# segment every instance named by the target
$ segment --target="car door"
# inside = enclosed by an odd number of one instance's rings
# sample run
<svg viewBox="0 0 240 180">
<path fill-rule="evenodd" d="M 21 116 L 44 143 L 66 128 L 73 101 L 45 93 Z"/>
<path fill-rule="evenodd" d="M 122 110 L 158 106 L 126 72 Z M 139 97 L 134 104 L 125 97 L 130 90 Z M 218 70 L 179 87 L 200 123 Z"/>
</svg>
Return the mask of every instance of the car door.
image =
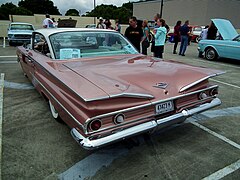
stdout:
<svg viewBox="0 0 240 180">
<path fill-rule="evenodd" d="M 22 51 L 21 65 L 23 70 L 29 79 L 31 81 L 32 81 L 35 67 L 35 64 L 33 58 L 32 52 L 30 51 L 33 51 L 28 48 L 23 48 Z"/>
<path fill-rule="evenodd" d="M 229 58 L 236 59 L 240 60 L 240 41 L 229 41 L 227 45 L 226 43 L 225 52 L 226 58 Z"/>
</svg>

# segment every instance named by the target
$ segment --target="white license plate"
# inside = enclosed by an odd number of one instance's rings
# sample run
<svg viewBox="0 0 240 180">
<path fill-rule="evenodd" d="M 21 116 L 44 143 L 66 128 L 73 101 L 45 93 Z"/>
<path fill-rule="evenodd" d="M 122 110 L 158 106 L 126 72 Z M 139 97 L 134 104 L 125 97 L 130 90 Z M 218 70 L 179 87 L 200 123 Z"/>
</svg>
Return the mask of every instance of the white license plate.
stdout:
<svg viewBox="0 0 240 180">
<path fill-rule="evenodd" d="M 173 110 L 174 110 L 173 102 L 171 101 L 166 101 L 168 102 L 164 102 L 156 105 L 156 114 L 161 114 L 172 111 Z"/>
</svg>

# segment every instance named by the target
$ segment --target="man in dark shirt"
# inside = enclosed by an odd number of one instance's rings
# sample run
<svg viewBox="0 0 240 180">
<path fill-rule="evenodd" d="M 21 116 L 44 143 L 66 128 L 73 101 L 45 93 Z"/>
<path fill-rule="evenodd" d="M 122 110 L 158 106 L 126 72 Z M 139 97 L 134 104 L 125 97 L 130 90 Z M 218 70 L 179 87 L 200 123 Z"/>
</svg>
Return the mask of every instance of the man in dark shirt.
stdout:
<svg viewBox="0 0 240 180">
<path fill-rule="evenodd" d="M 136 17 L 132 16 L 134 17 L 129 18 L 129 28 L 128 26 L 125 32 L 125 35 L 132 44 L 136 47 L 139 52 L 140 52 L 140 43 L 142 39 L 143 35 L 143 31 L 142 28 L 137 26 L 137 21 Z"/>
<path fill-rule="evenodd" d="M 181 43 L 179 55 L 185 56 L 185 52 L 187 48 L 188 44 L 188 38 L 190 31 L 189 26 L 189 22 L 188 20 L 184 22 L 186 23 L 182 26 L 181 27 L 179 31 L 180 31 L 181 39 Z"/>
</svg>

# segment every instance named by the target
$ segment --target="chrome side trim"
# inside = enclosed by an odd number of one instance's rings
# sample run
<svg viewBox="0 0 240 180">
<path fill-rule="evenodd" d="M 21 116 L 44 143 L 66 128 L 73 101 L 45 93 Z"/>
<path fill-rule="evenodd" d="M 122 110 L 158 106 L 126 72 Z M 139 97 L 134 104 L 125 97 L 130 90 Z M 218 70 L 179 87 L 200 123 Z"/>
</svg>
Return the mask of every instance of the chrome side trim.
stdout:
<svg viewBox="0 0 240 180">
<path fill-rule="evenodd" d="M 213 43 L 209 45 L 209 43 L 202 42 L 201 44 L 205 44 L 211 46 L 212 47 L 213 46 L 217 46 L 215 45 L 220 46 L 229 47 L 240 48 L 240 46 L 236 46 L 232 45 L 221 44 Z"/>
<path fill-rule="evenodd" d="M 62 107 L 74 121 L 83 129 L 84 132 L 85 130 L 84 125 L 79 122 L 65 107 L 57 100 L 53 94 L 49 92 L 49 90 L 35 77 L 37 76 L 33 76 L 34 79 L 43 87 L 45 91 L 47 91 L 48 94 Z"/>
<path fill-rule="evenodd" d="M 182 122 L 187 118 L 193 115 L 217 106 L 221 104 L 221 100 L 217 98 L 214 98 L 210 103 L 206 103 L 197 107 L 192 109 L 188 109 L 184 110 L 181 112 L 165 118 L 153 120 L 133 127 L 129 128 L 101 138 L 93 140 L 89 139 L 89 137 L 85 137 L 78 132 L 75 128 L 71 129 L 71 134 L 73 137 L 78 143 L 80 145 L 84 148 L 90 150 L 95 149 L 114 142 L 127 138 L 141 133 L 149 131 L 169 125 L 177 123 Z"/>
<path fill-rule="evenodd" d="M 153 95 L 149 94 L 134 93 L 122 93 L 120 94 L 110 95 L 110 98 L 123 97 L 132 97 L 135 98 L 133 97 L 140 98 L 149 98 L 153 99 L 155 97 Z"/>
<path fill-rule="evenodd" d="M 182 92 L 197 84 L 207 79 L 209 79 L 209 76 L 207 76 L 194 82 L 188 85 L 183 87 L 184 88 L 181 88 L 179 92 L 181 93 Z"/>
<path fill-rule="evenodd" d="M 184 88 L 181 88 L 179 92 L 181 93 L 182 92 L 188 89 L 201 82 L 202 82 L 207 79 L 220 75 L 226 72 L 221 72 L 219 73 L 213 74 L 205 77 L 194 82 L 188 85 L 183 87 Z"/>
</svg>

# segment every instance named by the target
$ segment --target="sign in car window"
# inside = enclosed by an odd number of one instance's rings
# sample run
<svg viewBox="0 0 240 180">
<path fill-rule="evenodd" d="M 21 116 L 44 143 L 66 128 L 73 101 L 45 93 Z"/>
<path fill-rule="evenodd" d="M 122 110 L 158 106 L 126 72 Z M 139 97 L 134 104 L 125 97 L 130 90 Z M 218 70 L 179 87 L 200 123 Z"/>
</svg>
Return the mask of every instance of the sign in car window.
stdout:
<svg viewBox="0 0 240 180">
<path fill-rule="evenodd" d="M 65 49 L 60 49 L 60 59 L 64 59 L 62 60 L 69 59 L 80 58 L 81 56 L 81 54 L 80 49 L 75 49 L 67 48 L 63 48 Z"/>
</svg>

